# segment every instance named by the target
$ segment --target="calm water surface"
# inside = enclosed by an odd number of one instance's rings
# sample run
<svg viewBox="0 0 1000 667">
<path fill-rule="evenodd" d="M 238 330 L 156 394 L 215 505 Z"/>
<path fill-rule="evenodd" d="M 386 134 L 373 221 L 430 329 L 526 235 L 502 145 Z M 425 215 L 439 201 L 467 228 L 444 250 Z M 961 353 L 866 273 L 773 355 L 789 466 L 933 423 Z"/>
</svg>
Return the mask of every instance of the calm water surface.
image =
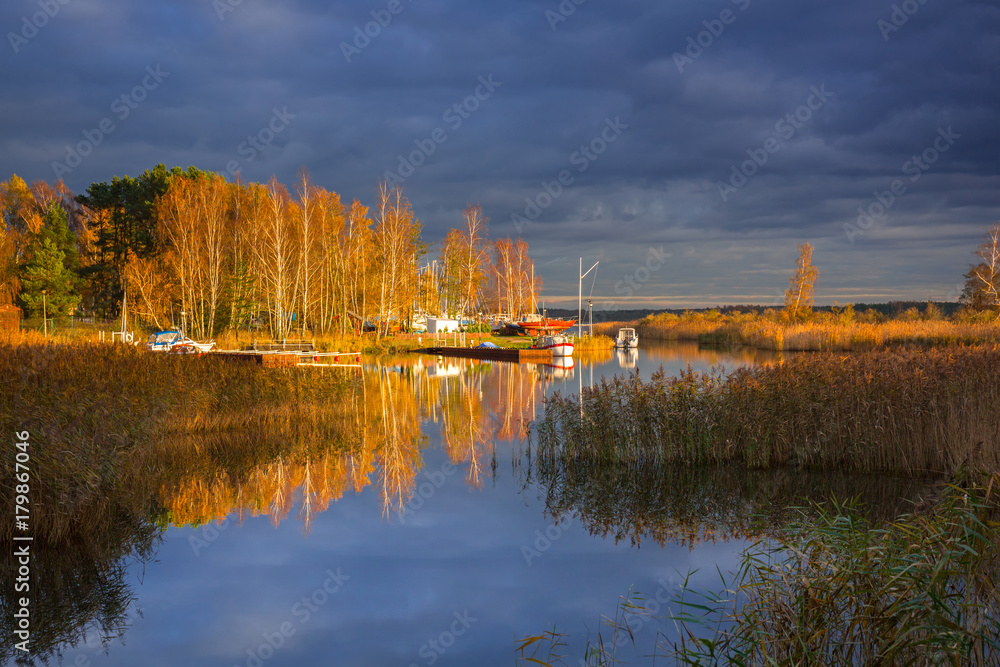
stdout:
<svg viewBox="0 0 1000 667">
<path fill-rule="evenodd" d="M 93 609 L 72 612 L 102 618 L 109 627 L 93 627 L 76 646 L 63 645 L 63 665 L 512 665 L 517 638 L 554 628 L 566 633 L 575 665 L 588 638 L 594 640 L 602 616 L 614 616 L 619 599 L 632 588 L 660 609 L 684 574 L 696 569 L 693 584 L 713 588 L 719 581 L 714 568 L 733 569 L 746 542 L 749 513 L 780 500 L 791 503 L 802 486 L 816 487 L 814 481 L 789 474 L 760 478 L 724 472 L 628 472 L 538 470 L 526 453 L 525 424 L 541 414 L 545 394 L 571 392 L 616 374 L 637 372 L 645 379 L 662 364 L 667 371 L 760 363 L 774 357 L 754 351 L 701 351 L 695 345 L 649 346 L 634 352 L 583 356 L 563 367 L 494 363 L 411 355 L 365 367 L 356 407 L 371 426 L 351 434 L 362 446 L 350 455 L 326 455 L 306 463 L 265 460 L 235 481 L 201 462 L 160 490 L 165 508 L 162 538 L 153 541 L 146 563 L 132 557 L 95 584 L 135 599 L 111 622 Z M 634 628 L 641 655 L 649 653 L 666 624 L 648 622 Z M 850 482 L 833 480 L 832 487 L 847 488 Z"/>
</svg>

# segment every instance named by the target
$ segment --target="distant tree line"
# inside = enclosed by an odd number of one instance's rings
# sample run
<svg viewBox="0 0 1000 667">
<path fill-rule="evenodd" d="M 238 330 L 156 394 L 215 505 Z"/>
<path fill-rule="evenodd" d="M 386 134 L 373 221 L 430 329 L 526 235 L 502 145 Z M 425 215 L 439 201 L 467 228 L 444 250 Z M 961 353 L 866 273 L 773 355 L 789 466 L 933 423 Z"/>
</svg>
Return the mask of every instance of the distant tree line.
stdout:
<svg viewBox="0 0 1000 667">
<path fill-rule="evenodd" d="M 813 247 L 808 243 L 799 246 L 800 253 L 786 294 L 782 316 L 791 321 L 806 319 L 813 311 L 840 314 L 847 308 L 851 314 L 865 312 L 868 318 L 916 318 L 931 319 L 939 317 L 950 317 L 962 310 L 979 313 L 995 310 L 1000 320 L 1000 223 L 987 230 L 983 243 L 977 246 L 973 253 L 978 260 L 965 275 L 964 287 L 958 302 L 891 301 L 884 303 L 861 303 L 813 307 L 813 289 L 820 272 L 811 263 Z M 594 310 L 592 316 L 593 322 L 635 321 L 651 315 L 718 312 L 722 316 L 736 313 L 773 314 L 778 313 L 778 307 L 747 304 L 686 309 L 640 309 Z M 550 309 L 550 314 L 557 316 L 569 316 L 577 312 L 566 309 Z"/>
<path fill-rule="evenodd" d="M 77 197 L 62 184 L 28 183 L 15 175 L 0 185 L 0 303 L 15 303 L 31 317 L 82 314 L 117 317 L 127 294 L 129 312 L 150 327 L 161 328 L 186 322 L 190 336 L 209 337 L 224 329 L 262 328 L 281 338 L 300 328 L 316 333 L 348 333 L 366 325 L 381 331 L 409 326 L 417 312 L 437 314 L 446 307 L 454 317 L 484 311 L 525 312 L 535 301 L 540 284 L 523 239 L 488 240 L 487 220 L 478 204 L 466 208 L 462 227 L 448 231 L 433 272 L 425 260 L 431 249 L 421 236 L 423 226 L 401 188 L 379 183 L 373 206 L 342 202 L 339 195 L 314 184 L 303 170 L 290 191 L 273 178 L 267 183 L 228 182 L 221 174 L 159 165 L 135 178 L 127 176 L 93 184 Z"/>
</svg>

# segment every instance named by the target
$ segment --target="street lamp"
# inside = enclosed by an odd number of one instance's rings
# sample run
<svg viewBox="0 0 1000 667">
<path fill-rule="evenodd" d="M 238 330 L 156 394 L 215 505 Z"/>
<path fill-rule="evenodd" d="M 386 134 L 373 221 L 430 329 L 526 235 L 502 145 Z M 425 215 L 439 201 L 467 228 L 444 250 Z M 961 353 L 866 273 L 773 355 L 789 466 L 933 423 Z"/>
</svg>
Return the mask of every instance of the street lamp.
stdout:
<svg viewBox="0 0 1000 667">
<path fill-rule="evenodd" d="M 578 303 L 578 323 L 577 328 L 580 335 L 582 338 L 582 279 L 598 266 L 599 261 L 594 264 L 587 272 L 583 272 L 582 267 L 582 258 L 580 258 L 580 273 L 579 280 Z"/>
</svg>

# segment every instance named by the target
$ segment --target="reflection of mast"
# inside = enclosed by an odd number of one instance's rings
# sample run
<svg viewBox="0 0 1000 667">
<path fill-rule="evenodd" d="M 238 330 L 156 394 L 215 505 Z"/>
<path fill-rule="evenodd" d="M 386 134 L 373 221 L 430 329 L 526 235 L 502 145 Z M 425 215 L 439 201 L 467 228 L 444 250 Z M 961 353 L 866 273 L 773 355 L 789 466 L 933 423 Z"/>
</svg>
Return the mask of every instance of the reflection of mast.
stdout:
<svg viewBox="0 0 1000 667">
<path fill-rule="evenodd" d="M 307 456 L 304 467 L 304 475 L 302 487 L 302 505 L 298 516 L 303 523 L 303 534 L 308 535 L 311 529 L 311 525 L 313 510 L 312 511 L 313 491 L 311 481 L 311 459 Z"/>
<path fill-rule="evenodd" d="M 273 525 L 277 527 L 284 512 L 282 511 L 285 505 L 285 490 L 284 467 L 282 457 L 279 456 L 276 463 L 276 482 L 271 504 L 271 516 Z"/>
</svg>

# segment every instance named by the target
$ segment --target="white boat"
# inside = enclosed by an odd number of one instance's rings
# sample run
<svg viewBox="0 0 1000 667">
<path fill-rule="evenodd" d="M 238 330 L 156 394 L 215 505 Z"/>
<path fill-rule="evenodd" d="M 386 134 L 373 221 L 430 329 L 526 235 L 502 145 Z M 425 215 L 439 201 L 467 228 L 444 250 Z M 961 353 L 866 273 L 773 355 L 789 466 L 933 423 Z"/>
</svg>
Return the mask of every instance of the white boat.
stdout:
<svg viewBox="0 0 1000 667">
<path fill-rule="evenodd" d="M 444 317 L 426 317 L 426 330 L 427 334 L 454 332 L 458 330 L 460 322 L 456 319 Z"/>
<path fill-rule="evenodd" d="M 624 349 L 637 348 L 638 346 L 638 336 L 633 328 L 622 328 L 619 331 L 615 340 L 615 347 Z"/>
<path fill-rule="evenodd" d="M 202 343 L 191 340 L 178 330 L 168 330 L 152 333 L 146 343 L 147 350 L 172 353 L 202 353 L 210 351 L 215 345 L 215 341 Z"/>
<path fill-rule="evenodd" d="M 556 334 L 541 335 L 535 342 L 534 347 L 537 349 L 548 349 L 552 351 L 553 357 L 568 357 L 573 354 L 574 344 L 568 337 Z"/>
</svg>

